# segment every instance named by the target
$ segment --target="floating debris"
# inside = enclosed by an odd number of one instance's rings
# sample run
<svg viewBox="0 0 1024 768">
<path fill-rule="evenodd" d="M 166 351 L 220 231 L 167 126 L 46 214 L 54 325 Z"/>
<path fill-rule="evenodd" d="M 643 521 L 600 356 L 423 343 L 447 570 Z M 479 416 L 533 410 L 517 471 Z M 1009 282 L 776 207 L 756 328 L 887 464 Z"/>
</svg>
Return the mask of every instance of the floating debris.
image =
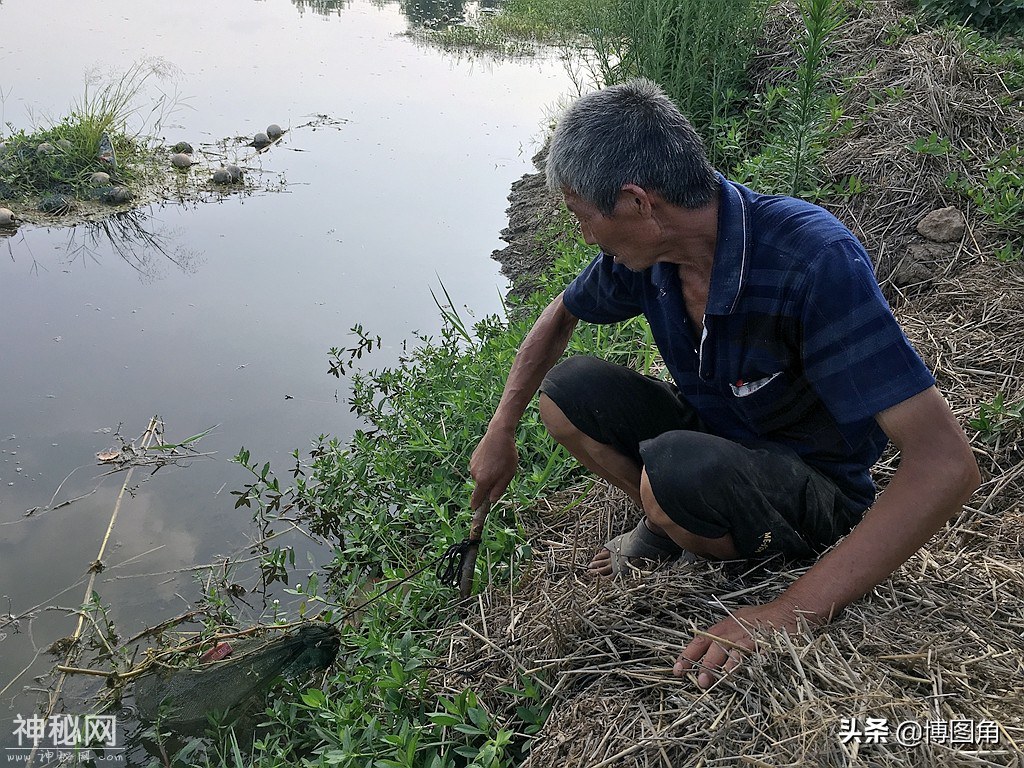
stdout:
<svg viewBox="0 0 1024 768">
<path fill-rule="evenodd" d="M 176 153 L 171 155 L 171 163 L 175 168 L 182 169 L 188 169 L 193 163 L 192 158 L 189 154 L 183 153 Z"/>
<path fill-rule="evenodd" d="M 270 145 L 271 141 L 267 133 L 261 132 L 257 132 L 253 139 L 252 146 L 258 149 L 264 148 Z"/>
<path fill-rule="evenodd" d="M 266 132 L 269 139 L 273 141 L 278 139 L 283 135 L 284 131 L 281 126 L 275 123 L 276 124 L 271 124 L 267 127 Z"/>
<path fill-rule="evenodd" d="M 6 208 L 0 208 L 0 228 L 14 228 L 18 226 L 18 220 L 10 209 Z"/>
</svg>

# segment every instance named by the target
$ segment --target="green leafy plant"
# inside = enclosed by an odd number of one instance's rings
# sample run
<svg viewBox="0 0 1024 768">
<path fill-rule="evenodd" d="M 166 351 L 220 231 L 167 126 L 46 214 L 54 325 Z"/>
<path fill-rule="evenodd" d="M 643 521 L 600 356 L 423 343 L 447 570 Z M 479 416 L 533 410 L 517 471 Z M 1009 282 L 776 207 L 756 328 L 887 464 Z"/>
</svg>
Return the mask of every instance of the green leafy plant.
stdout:
<svg viewBox="0 0 1024 768">
<path fill-rule="evenodd" d="M 1004 393 L 998 393 L 990 402 L 982 403 L 979 407 L 977 416 L 969 420 L 969 425 L 978 432 L 981 439 L 989 444 L 1006 437 L 1008 433 L 1019 431 L 1024 421 L 1024 401 L 1015 403 L 1007 402 Z"/>
<path fill-rule="evenodd" d="M 1005 263 L 1012 263 L 1019 262 L 1024 259 L 1024 248 L 1020 243 L 1008 242 L 995 250 L 995 256 L 998 261 Z"/>
<path fill-rule="evenodd" d="M 991 32 L 1014 34 L 1024 31 L 1024 0 L 918 0 L 918 5 L 927 17 L 937 20 L 950 19 L 968 24 L 973 27 Z"/>
<path fill-rule="evenodd" d="M 442 327 L 436 336 L 416 335 L 391 367 L 366 370 L 381 340 L 358 325 L 351 331 L 352 344 L 329 351 L 335 375 L 348 375 L 352 388 L 348 403 L 364 424 L 347 443 L 321 435 L 307 455 L 295 452 L 288 482 L 242 447 L 235 458 L 251 478 L 236 494 L 236 507 L 250 508 L 266 542 L 281 515 L 297 518 L 334 543 L 333 559 L 303 584 L 293 579 L 294 550 L 263 545 L 260 562 L 265 584 L 288 583 L 285 593 L 297 598 L 300 617 L 325 608 L 319 617 L 328 620 L 359 605 L 359 613 L 343 626 L 337 673 L 318 690 L 302 689 L 273 701 L 266 718 L 271 727 L 254 745 L 253 754 L 293 765 L 315 751 L 325 764 L 348 766 L 510 766 L 525 754 L 529 737 L 540 729 L 549 712 L 537 682 L 525 677 L 516 692 L 505 692 L 501 709 L 491 708 L 469 688 L 445 702 L 430 693 L 429 671 L 438 661 L 431 639 L 451 618 L 452 591 L 438 582 L 432 563 L 453 543 L 466 536 L 470 514 L 469 459 L 500 396 L 511 361 L 533 320 L 593 255 L 593 249 L 565 231 L 553 246 L 556 263 L 529 298 L 510 298 L 502 315 L 490 315 L 475 322 L 458 311 L 443 285 L 435 295 Z M 531 549 L 508 512 L 579 479 L 581 470 L 547 435 L 534 405 L 519 426 L 521 470 L 490 518 L 478 561 L 485 579 L 493 583 L 514 582 Z M 571 341 L 571 351 L 597 354 L 646 370 L 655 370 L 657 361 L 649 326 L 638 319 L 616 326 L 582 325 Z M 275 621 L 287 618 L 275 602 Z"/>
<path fill-rule="evenodd" d="M 933 130 L 927 137 L 919 137 L 909 145 L 909 149 L 919 154 L 934 156 L 943 156 L 951 153 L 951 144 L 950 139 L 938 136 Z"/>
</svg>

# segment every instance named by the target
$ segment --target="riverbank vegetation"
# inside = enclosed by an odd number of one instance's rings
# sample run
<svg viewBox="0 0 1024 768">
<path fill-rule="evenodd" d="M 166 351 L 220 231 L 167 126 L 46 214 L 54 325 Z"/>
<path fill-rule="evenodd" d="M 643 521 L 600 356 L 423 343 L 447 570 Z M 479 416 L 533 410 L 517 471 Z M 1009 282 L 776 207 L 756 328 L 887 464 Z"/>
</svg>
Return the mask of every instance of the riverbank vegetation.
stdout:
<svg viewBox="0 0 1024 768">
<path fill-rule="evenodd" d="M 1009 499 L 1021 492 L 1019 365 L 1009 350 L 1024 292 L 1018 264 L 1024 245 L 1018 222 L 1024 195 L 1018 147 L 1024 131 L 1024 58 L 1019 47 L 956 24 L 933 23 L 891 2 L 814 0 L 768 7 L 744 0 L 680 3 L 562 4 L 546 18 L 541 4 L 512 1 L 493 23 L 529 26 L 534 36 L 584 48 L 588 77 L 602 84 L 641 74 L 661 81 L 690 110 L 724 172 L 761 190 L 801 194 L 834 210 L 870 246 L 886 293 L 973 438 L 986 479 L 977 499 L 910 563 L 826 631 L 763 639 L 765 651 L 707 693 L 672 678 L 666 668 L 695 628 L 709 625 L 731 606 L 770 599 L 802 570 L 703 563 L 687 572 L 661 572 L 607 585 L 580 577 L 581 564 L 632 514 L 627 501 L 587 478 L 545 434 L 532 408 L 518 428 L 522 470 L 489 517 L 479 560 L 480 596 L 461 606 L 434 568 L 469 529 L 469 457 L 497 402 L 511 361 L 532 320 L 591 256 L 564 211 L 537 240 L 552 244 L 536 292 L 475 323 L 441 294 L 442 331 L 410 340 L 397 366 L 373 369 L 373 329 L 354 328 L 346 346 L 331 351 L 330 371 L 352 377 L 351 407 L 366 424 L 348 443 L 321 436 L 284 474 L 240 451 L 253 480 L 237 492 L 237 506 L 251 508 L 264 530 L 299 523 L 334 543 L 334 559 L 302 585 L 289 580 L 292 550 L 266 548 L 262 557 L 264 584 L 282 583 L 295 599 L 297 616 L 335 621 L 360 604 L 359 618 L 342 623 L 339 660 L 323 679 L 293 682 L 271 702 L 246 756 L 228 728 L 164 764 L 375 766 L 379 767 L 679 765 L 746 757 L 769 764 L 853 765 L 860 743 L 839 732 L 868 722 L 972 723 L 971 747 L 980 764 L 1011 765 L 1024 734 L 1024 711 L 1014 690 L 1024 589 L 1017 542 L 1023 514 Z M 612 328 L 581 325 L 571 347 L 657 373 L 649 332 L 640 320 Z M 948 737 L 907 747 L 891 739 L 861 746 L 874 765 L 905 765 L 910 748 L 920 764 L 955 765 L 964 753 Z M 925 243 L 914 227 L 926 212 L 948 205 L 965 209 L 969 229 L 956 243 Z M 897 461 L 890 455 L 877 473 L 882 485 Z"/>
</svg>

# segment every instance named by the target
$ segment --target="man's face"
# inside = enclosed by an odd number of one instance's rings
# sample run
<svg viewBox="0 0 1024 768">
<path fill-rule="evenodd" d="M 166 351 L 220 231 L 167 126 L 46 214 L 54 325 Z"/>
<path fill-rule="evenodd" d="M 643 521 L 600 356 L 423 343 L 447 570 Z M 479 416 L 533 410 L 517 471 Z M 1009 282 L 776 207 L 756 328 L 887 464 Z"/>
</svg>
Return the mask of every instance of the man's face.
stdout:
<svg viewBox="0 0 1024 768">
<path fill-rule="evenodd" d="M 621 193 L 612 214 L 606 217 L 596 206 L 570 191 L 562 190 L 567 207 L 578 219 L 585 242 L 592 245 L 596 244 L 617 263 L 635 271 L 642 271 L 655 263 L 656 257 L 649 220 L 642 216 L 637 206 L 631 204 L 632 196 L 625 192 Z"/>
</svg>

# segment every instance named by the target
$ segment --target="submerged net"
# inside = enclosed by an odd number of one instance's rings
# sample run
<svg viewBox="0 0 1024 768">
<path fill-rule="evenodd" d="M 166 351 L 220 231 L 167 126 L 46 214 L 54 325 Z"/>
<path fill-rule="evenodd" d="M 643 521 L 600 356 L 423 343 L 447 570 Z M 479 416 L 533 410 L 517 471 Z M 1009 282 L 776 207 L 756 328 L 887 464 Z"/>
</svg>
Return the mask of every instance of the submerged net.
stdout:
<svg viewBox="0 0 1024 768">
<path fill-rule="evenodd" d="M 235 643 L 229 657 L 193 668 L 161 668 L 143 675 L 135 682 L 135 703 L 141 719 L 159 723 L 181 733 L 194 733 L 204 730 L 211 716 L 226 716 L 235 719 L 255 710 L 276 680 L 298 677 L 329 666 L 334 660 L 340 645 L 339 631 L 331 625 L 316 623 L 303 626 L 284 636 L 272 638 L 256 638 Z"/>
</svg>

